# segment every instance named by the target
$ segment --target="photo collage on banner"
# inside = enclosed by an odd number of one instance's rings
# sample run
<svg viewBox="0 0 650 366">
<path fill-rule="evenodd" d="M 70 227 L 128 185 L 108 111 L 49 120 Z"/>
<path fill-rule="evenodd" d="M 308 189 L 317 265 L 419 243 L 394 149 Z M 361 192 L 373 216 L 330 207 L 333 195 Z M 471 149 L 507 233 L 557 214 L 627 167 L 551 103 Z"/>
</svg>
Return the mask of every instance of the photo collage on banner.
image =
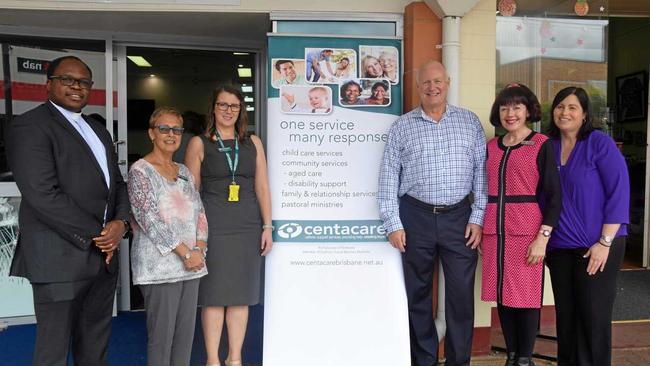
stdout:
<svg viewBox="0 0 650 366">
<path fill-rule="evenodd" d="M 401 114 L 400 51 L 401 41 L 393 39 L 370 39 L 311 37 L 269 36 L 267 145 L 269 180 L 273 205 L 274 249 L 265 261 L 264 364 L 268 366 L 317 366 L 353 364 L 371 364 L 377 366 L 402 365 L 409 363 L 408 318 L 400 254 L 388 242 L 379 213 L 377 198 L 379 169 L 390 126 Z M 286 352 L 288 343 L 293 351 Z"/>
<path fill-rule="evenodd" d="M 330 114 L 335 107 L 354 108 L 361 106 L 368 107 L 385 107 L 391 105 L 391 87 L 399 83 L 399 53 L 397 48 L 392 46 L 359 45 L 358 50 L 352 49 L 304 47 L 304 58 L 272 58 L 271 63 L 271 84 L 273 88 L 278 89 L 281 96 L 281 112 L 289 114 Z M 337 91 L 339 96 L 336 100 L 332 100 L 333 90 Z"/>
</svg>

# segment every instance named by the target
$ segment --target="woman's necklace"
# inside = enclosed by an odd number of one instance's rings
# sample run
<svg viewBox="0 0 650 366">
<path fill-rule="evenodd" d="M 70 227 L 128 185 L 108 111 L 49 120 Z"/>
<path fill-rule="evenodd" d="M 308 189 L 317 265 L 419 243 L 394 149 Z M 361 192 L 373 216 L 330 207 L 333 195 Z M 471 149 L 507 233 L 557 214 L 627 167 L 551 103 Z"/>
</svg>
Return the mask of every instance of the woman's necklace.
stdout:
<svg viewBox="0 0 650 366">
<path fill-rule="evenodd" d="M 520 136 L 513 136 L 515 135 L 509 133 L 504 136 L 503 141 L 504 145 L 507 146 L 514 146 L 519 144 L 524 140 L 527 138 L 531 131 L 527 131 L 527 132 L 523 134 Z"/>
</svg>

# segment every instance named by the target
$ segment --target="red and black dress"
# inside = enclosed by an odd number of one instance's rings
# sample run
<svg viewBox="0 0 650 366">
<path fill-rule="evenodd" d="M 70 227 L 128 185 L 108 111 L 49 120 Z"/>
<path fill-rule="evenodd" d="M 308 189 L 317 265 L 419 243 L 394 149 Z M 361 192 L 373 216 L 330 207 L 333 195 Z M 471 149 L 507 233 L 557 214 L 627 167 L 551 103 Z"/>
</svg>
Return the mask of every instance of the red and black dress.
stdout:
<svg viewBox="0 0 650 366">
<path fill-rule="evenodd" d="M 527 256 L 528 248 L 537 235 L 542 224 L 555 227 L 559 219 L 561 207 L 560 183 L 553 150 L 549 139 L 541 134 L 532 131 L 521 143 L 513 146 L 504 146 L 502 137 L 495 138 L 487 143 L 487 153 L 488 201 L 484 222 L 482 248 L 483 259 L 481 300 L 486 301 L 494 301 L 504 306 L 516 308 L 541 308 L 542 301 L 544 270 L 542 262 L 532 266 L 527 265 Z"/>
</svg>

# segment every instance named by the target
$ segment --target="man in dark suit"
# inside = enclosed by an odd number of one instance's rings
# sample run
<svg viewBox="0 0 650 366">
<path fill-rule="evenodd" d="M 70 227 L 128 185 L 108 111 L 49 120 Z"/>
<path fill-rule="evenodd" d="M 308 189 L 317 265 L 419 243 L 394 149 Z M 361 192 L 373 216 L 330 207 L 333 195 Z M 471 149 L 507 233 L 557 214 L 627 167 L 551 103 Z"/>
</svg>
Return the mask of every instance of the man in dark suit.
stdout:
<svg viewBox="0 0 650 366">
<path fill-rule="evenodd" d="M 67 56 L 52 61 L 47 72 L 48 101 L 13 120 L 8 137 L 9 162 L 22 197 L 19 216 L 20 235 L 10 274 L 27 278 L 32 283 L 37 329 L 33 365 L 66 365 L 70 346 L 76 365 L 106 365 L 113 302 L 118 272 L 118 263 L 115 251 L 128 228 L 129 204 L 126 185 L 119 171 L 111 137 L 103 125 L 80 112 L 87 103 L 92 85 L 92 71 L 77 57 Z"/>
</svg>

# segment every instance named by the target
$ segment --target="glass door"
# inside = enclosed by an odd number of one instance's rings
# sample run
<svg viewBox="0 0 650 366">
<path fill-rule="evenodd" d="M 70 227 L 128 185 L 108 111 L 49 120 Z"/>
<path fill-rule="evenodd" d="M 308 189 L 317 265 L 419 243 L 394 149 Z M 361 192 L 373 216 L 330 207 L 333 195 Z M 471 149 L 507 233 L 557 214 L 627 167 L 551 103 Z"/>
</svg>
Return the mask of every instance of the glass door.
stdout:
<svg viewBox="0 0 650 366">
<path fill-rule="evenodd" d="M 123 176 L 128 180 L 128 166 L 151 152 L 152 146 L 147 134 L 149 117 L 156 108 L 165 106 L 175 108 L 183 114 L 185 132 L 181 145 L 173 159 L 181 164 L 184 160 L 184 152 L 191 137 L 204 133 L 205 116 L 209 112 L 213 90 L 220 85 L 230 85 L 242 91 L 245 97 L 249 122 L 248 134 L 260 134 L 259 85 L 259 53 L 246 50 L 239 50 L 181 48 L 169 45 L 159 45 L 123 44 L 113 44 L 114 81 L 117 91 L 117 106 L 114 138 Z M 129 249 L 131 244 L 124 240 L 120 254 L 121 270 L 118 303 L 118 310 L 134 310 L 143 308 L 143 300 L 139 289 L 131 284 Z"/>
</svg>

